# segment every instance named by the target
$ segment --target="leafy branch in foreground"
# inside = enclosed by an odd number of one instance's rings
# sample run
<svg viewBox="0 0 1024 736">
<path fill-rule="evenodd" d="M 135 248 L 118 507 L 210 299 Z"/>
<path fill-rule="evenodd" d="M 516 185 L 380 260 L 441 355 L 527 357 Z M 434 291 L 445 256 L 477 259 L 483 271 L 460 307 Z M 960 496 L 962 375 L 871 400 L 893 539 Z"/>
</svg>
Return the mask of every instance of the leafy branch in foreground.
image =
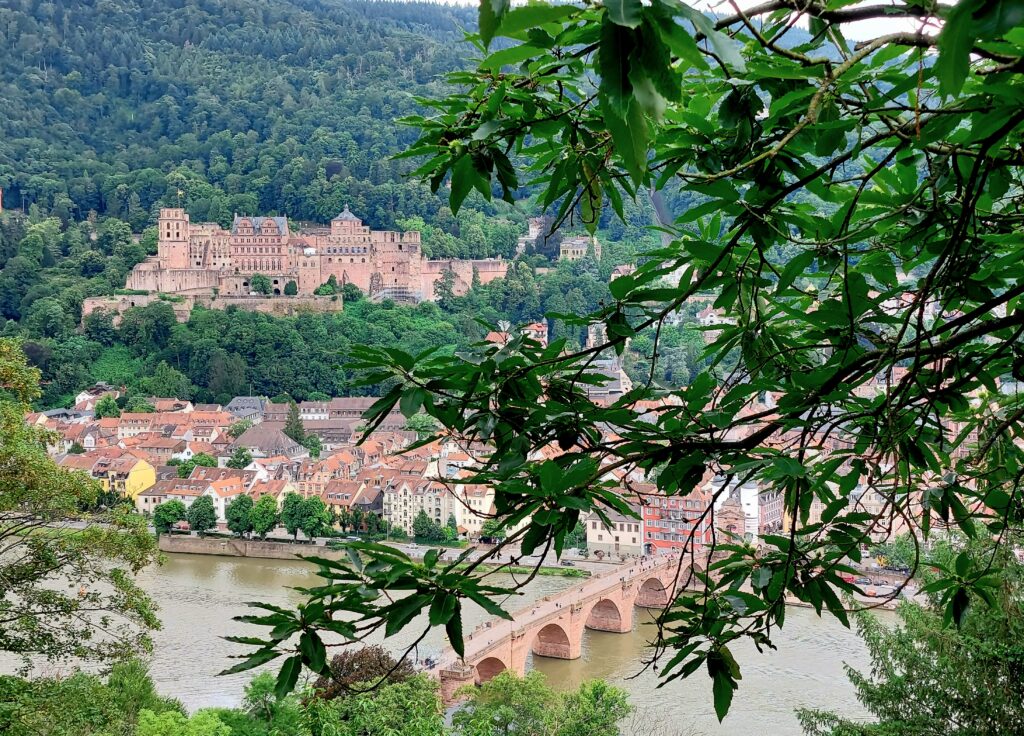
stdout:
<svg viewBox="0 0 1024 736">
<path fill-rule="evenodd" d="M 30 402 L 39 395 L 39 371 L 29 366 L 18 341 L 0 337 L 0 650 L 20 655 L 28 668 L 34 655 L 56 660 L 71 657 L 102 660 L 134 656 L 150 647 L 148 631 L 159 627 L 153 604 L 134 582 L 133 575 L 152 561 L 158 551 L 144 520 L 120 505 L 102 515 L 80 510 L 95 507 L 102 490 L 99 483 L 80 473 L 59 467 L 47 453 L 47 445 L 55 440 L 53 435 L 23 421 Z"/>
<path fill-rule="evenodd" d="M 408 120 L 422 135 L 406 154 L 423 161 L 417 173 L 438 189 L 447 179 L 454 211 L 472 189 L 513 199 L 527 185 L 558 222 L 578 220 L 593 232 L 610 210 L 621 219 L 623 198 L 682 191 L 702 202 L 661 225 L 665 242 L 632 273 L 610 282 L 611 302 L 576 323 L 602 326 L 607 342 L 570 353 L 562 340 L 545 346 L 524 337 L 450 356 L 385 349 L 353 350 L 354 367 L 394 385 L 365 415 L 371 431 L 396 404 L 409 416 L 422 410 L 466 446 L 481 447 L 479 465 L 463 482 L 493 486 L 498 519 L 526 552 L 564 548 L 566 536 L 584 514 L 634 513 L 629 504 L 649 501 L 630 479 L 645 476 L 665 496 L 688 496 L 707 474 L 751 484 L 781 507 L 776 532 L 763 536 L 760 549 L 713 539 L 708 573 L 690 573 L 701 590 L 679 593 L 662 614 L 654 656 L 666 681 L 706 668 L 714 680 L 716 712 L 723 718 L 741 673 L 730 647 L 744 637 L 768 648 L 792 598 L 848 621 L 842 594 L 856 590 L 842 577 L 870 543 L 907 531 L 917 543 L 951 526 L 998 543 L 1022 521 L 1021 399 L 1014 387 L 1024 376 L 1024 260 L 1021 256 L 1024 31 L 1019 3 L 969 0 L 951 6 L 899 2 L 851 7 L 847 0 L 778 0 L 712 19 L 675 0 L 510 6 L 505 0 L 482 0 L 477 69 L 451 75 L 458 90 L 444 100 L 424 100 L 433 113 Z M 711 367 L 682 388 L 647 381 L 613 402 L 593 400 L 589 389 L 608 380 L 594 366 L 598 358 L 620 353 L 641 330 L 655 333 L 651 361 L 657 361 L 659 329 L 695 296 L 711 299 L 723 318 L 705 351 Z M 362 579 L 338 587 L 362 625 L 399 628 L 428 605 L 452 634 L 458 613 L 443 602 L 467 594 L 478 581 L 473 569 L 432 588 L 419 583 L 406 605 L 377 606 L 382 577 L 365 601 L 355 598 Z M 994 572 L 990 559 L 967 553 L 935 582 L 940 604 L 958 624 L 972 596 L 987 597 Z M 855 42 L 846 39 L 849 22 L 885 18 L 895 32 Z M 408 562 L 379 558 L 374 569 L 402 581 L 410 574 Z M 491 51 L 489 42 L 500 35 L 517 43 Z"/>
</svg>

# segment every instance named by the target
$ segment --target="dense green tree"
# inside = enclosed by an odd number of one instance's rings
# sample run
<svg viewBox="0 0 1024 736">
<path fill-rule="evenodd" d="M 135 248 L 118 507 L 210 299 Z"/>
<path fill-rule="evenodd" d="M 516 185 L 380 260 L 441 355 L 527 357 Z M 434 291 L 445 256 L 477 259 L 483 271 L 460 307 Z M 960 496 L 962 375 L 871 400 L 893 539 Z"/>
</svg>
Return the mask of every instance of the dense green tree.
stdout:
<svg viewBox="0 0 1024 736">
<path fill-rule="evenodd" d="M 186 376 L 165 362 L 161 361 L 154 370 L 151 376 L 146 377 L 139 381 L 138 385 L 142 393 L 153 396 L 169 397 L 181 399 L 190 399 L 193 391 L 192 384 Z"/>
<path fill-rule="evenodd" d="M 272 290 L 272 286 L 269 278 L 262 274 L 252 274 L 249 279 L 249 288 L 251 293 L 270 295 Z"/>
<path fill-rule="evenodd" d="M 294 280 L 290 280 L 285 284 L 284 293 L 287 296 L 294 296 L 298 294 L 298 288 L 296 283 Z"/>
<path fill-rule="evenodd" d="M 217 518 L 213 500 L 210 496 L 203 495 L 195 499 L 188 509 L 186 519 L 191 530 L 197 532 L 201 537 L 208 531 L 216 527 L 217 523 Z"/>
<path fill-rule="evenodd" d="M 280 517 L 281 524 L 284 526 L 288 533 L 293 535 L 293 539 L 297 539 L 297 535 L 303 521 L 304 513 L 303 498 L 297 493 L 290 492 L 285 494 L 281 508 Z"/>
<path fill-rule="evenodd" d="M 437 420 L 427 414 L 419 413 L 411 416 L 406 420 L 405 427 L 406 430 L 416 432 L 418 439 L 421 440 L 431 436 L 440 426 Z"/>
<path fill-rule="evenodd" d="M 117 338 L 117 332 L 113 322 L 113 315 L 107 311 L 103 310 L 98 310 L 91 313 L 83 319 L 84 334 L 91 340 L 106 346 L 113 345 Z"/>
<path fill-rule="evenodd" d="M 253 421 L 246 419 L 234 422 L 228 429 L 227 432 L 230 437 L 236 439 L 248 429 L 253 426 Z"/>
<path fill-rule="evenodd" d="M 218 459 L 206 453 L 197 453 L 191 459 L 180 462 L 177 466 L 177 473 L 179 478 L 188 478 L 196 466 L 213 467 L 218 467 Z"/>
<path fill-rule="evenodd" d="M 158 714 L 148 710 L 142 710 L 139 715 L 136 736 L 231 736 L 233 730 L 221 721 L 216 714 L 210 711 L 200 711 L 190 717 L 176 711 L 165 711 Z"/>
<path fill-rule="evenodd" d="M 507 535 L 503 527 L 502 520 L 498 519 L 486 519 L 481 528 L 480 536 L 492 539 L 504 539 Z"/>
<path fill-rule="evenodd" d="M 303 500 L 300 512 L 300 528 L 306 537 L 312 540 L 316 537 L 324 536 L 330 533 L 332 526 L 333 518 L 322 499 L 318 496 L 311 496 Z"/>
<path fill-rule="evenodd" d="M 306 436 L 303 422 L 296 402 L 293 399 L 289 404 L 288 412 L 282 432 L 296 442 L 300 444 L 304 443 Z"/>
<path fill-rule="evenodd" d="M 308 450 L 311 458 L 315 459 L 319 459 L 322 452 L 322 442 L 319 436 L 311 434 L 307 434 L 302 443 L 304 447 Z"/>
<path fill-rule="evenodd" d="M 1020 733 L 1024 708 L 1024 613 L 1021 606 L 1022 567 L 1016 556 L 1004 549 L 994 549 L 990 540 L 968 544 L 960 538 L 954 547 L 946 544 L 927 554 L 929 564 L 941 569 L 965 569 L 967 553 L 986 555 L 1000 572 L 991 575 L 993 584 L 982 597 L 970 595 L 959 626 L 951 628 L 940 597 L 944 581 L 930 574 L 923 589 L 929 598 L 926 604 L 904 601 L 897 610 L 898 626 L 863 611 L 856 618 L 859 635 L 866 645 L 872 662 L 869 673 L 846 668 L 859 700 L 875 720 L 851 719 L 822 710 L 800 710 L 799 716 L 807 736 L 884 736 L 910 734 L 945 736 L 991 736 Z"/>
<path fill-rule="evenodd" d="M 380 681 L 391 683 L 404 682 L 415 675 L 415 668 L 409 660 L 396 660 L 394 656 L 379 644 L 353 649 L 346 649 L 330 659 L 329 666 L 329 675 L 320 675 L 315 682 L 313 688 L 317 698 L 328 700 L 353 696 L 355 687 Z"/>
<path fill-rule="evenodd" d="M 366 734 L 387 734 L 391 736 L 448 736 L 436 681 L 421 673 L 401 682 L 385 684 L 349 697 L 339 697 L 331 699 L 314 698 L 308 705 L 307 710 L 311 731 L 314 736 L 362 736 Z"/>
<path fill-rule="evenodd" d="M 554 736 L 619 736 L 621 722 L 632 710 L 625 692 L 600 681 L 585 682 L 576 692 L 557 693 L 546 683 L 543 674 L 534 671 L 521 678 L 507 670 L 480 686 L 466 691 L 467 701 L 452 717 L 452 736 L 488 736 L 493 733 L 508 736 L 533 736 L 537 734 L 550 734 Z"/>
<path fill-rule="evenodd" d="M 96 419 L 109 417 L 116 418 L 121 416 L 121 411 L 117 404 L 113 394 L 106 394 L 97 401 L 94 407 L 94 415 Z"/>
<path fill-rule="evenodd" d="M 363 292 L 354 284 L 350 282 L 345 282 L 342 287 L 341 292 L 344 302 L 347 304 L 358 301 L 363 298 Z"/>
<path fill-rule="evenodd" d="M 182 501 L 178 500 L 171 500 L 157 505 L 154 509 L 152 518 L 155 529 L 158 535 L 169 533 L 170 531 L 177 522 L 185 520 L 187 516 L 187 509 Z"/>
<path fill-rule="evenodd" d="M 275 498 L 269 494 L 265 494 L 258 499 L 254 506 L 250 515 L 253 533 L 259 535 L 261 539 L 265 539 L 267 534 L 277 526 L 279 520 L 277 502 Z"/>
<path fill-rule="evenodd" d="M 252 515 L 254 504 L 252 497 L 245 493 L 237 495 L 225 508 L 225 517 L 227 526 L 230 531 L 239 536 L 244 537 L 253 531 L 253 524 Z"/>
<path fill-rule="evenodd" d="M 458 540 L 459 535 L 458 526 L 454 514 L 450 514 L 443 529 L 444 541 L 449 542 L 454 542 Z"/>
<path fill-rule="evenodd" d="M 124 409 L 126 412 L 137 413 L 151 413 L 155 412 L 155 407 L 140 396 L 132 396 L 126 403 Z"/>
<path fill-rule="evenodd" d="M 413 521 L 413 535 L 418 541 L 431 542 L 436 542 L 443 541 L 445 537 L 443 528 L 426 514 L 426 512 L 421 509 Z"/>
<path fill-rule="evenodd" d="M 613 509 L 626 513 L 644 497 L 630 483 L 616 489 L 603 482 L 610 470 L 647 475 L 664 494 L 686 500 L 708 472 L 757 483 L 761 494 L 779 499 L 789 533 L 762 537 L 760 546 L 706 547 L 720 557 L 701 591 L 678 591 L 655 641 L 665 679 L 700 672 L 710 675 L 717 716 L 724 718 L 741 678 L 740 647 L 772 645 L 794 598 L 847 622 L 841 593 L 852 588 L 844 578 L 876 531 L 902 518 L 919 541 L 941 520 L 977 536 L 1019 523 L 1015 499 L 1024 452 L 1017 442 L 1021 415 L 1017 393 L 999 387 L 1018 378 L 1024 265 L 1015 231 L 1024 194 L 1019 187 L 1024 108 L 1017 94 L 1024 50 L 1015 3 L 962 1 L 952 5 L 905 3 L 853 7 L 845 0 L 799 5 L 769 3 L 713 18 L 683 3 L 627 1 L 591 4 L 481 3 L 478 68 L 453 76 L 454 89 L 411 122 L 422 130 L 408 156 L 425 161 L 416 174 L 447 196 L 457 219 L 472 192 L 490 192 L 510 201 L 527 195 L 554 207 L 558 222 L 578 221 L 591 234 L 612 218 L 631 228 L 626 203 L 652 196 L 665 237 L 633 273 L 612 280 L 596 306 L 575 283 L 562 292 L 561 342 L 546 350 L 529 344 L 419 354 L 390 347 L 358 350 L 359 367 L 391 381 L 367 421 L 371 430 L 392 407 L 432 414 L 452 437 L 488 444 L 488 462 L 464 481 L 490 485 L 502 519 L 529 520 L 510 540 L 527 553 L 552 547 L 558 554 L 579 518 Z M 450 610 L 450 602 L 480 591 L 481 577 L 375 556 L 356 579 L 312 600 L 324 605 L 324 624 L 363 591 L 400 579 L 414 592 L 403 600 L 403 613 Z M 658 384 L 657 332 L 699 298 L 721 310 L 702 365 L 682 386 Z M 595 369 L 623 358 L 629 341 L 653 328 L 650 376 L 617 402 L 594 396 Z M 541 318 L 543 285 L 526 256 L 489 290 L 491 307 L 522 320 Z M 992 580 L 986 558 L 970 554 L 944 576 L 940 602 L 952 623 L 961 622 L 972 595 L 984 596 Z M 555 268 L 585 284 L 608 266 L 586 259 Z M 434 615 L 458 652 L 463 647 L 460 615 Z M 852 21 L 881 20 L 890 28 L 851 44 Z M 857 502 L 865 487 L 883 498 L 882 511 L 866 514 Z M 366 617 L 395 626 L 389 610 L 365 607 Z M 906 21 L 921 32 L 887 32 Z M 808 18 L 812 36 L 799 28 L 798 16 Z M 589 332 L 597 344 L 576 350 Z"/>
<path fill-rule="evenodd" d="M 0 527 L 0 581 L 0 649 L 26 660 L 34 656 L 50 659 L 106 659 L 146 650 L 150 644 L 146 632 L 159 624 L 148 596 L 135 584 L 133 575 L 152 561 L 156 553 L 155 541 L 141 518 L 119 506 L 102 513 L 92 511 L 102 487 L 83 473 L 70 471 L 55 464 L 46 451 L 55 436 L 23 421 L 30 404 L 39 394 L 40 371 L 29 366 L 18 341 L 0 337 L 0 517 L 7 519 Z M 72 520 L 81 524 L 68 534 L 64 526 Z"/>
<path fill-rule="evenodd" d="M 98 675 L 78 671 L 66 676 L 25 679 L 8 676 L 0 677 L 0 698 L 5 734 L 12 736 L 79 736 L 83 734 L 132 734 L 141 710 L 155 713 L 180 712 L 182 706 L 173 700 L 159 696 L 144 664 L 136 659 L 113 664 L 105 683 Z"/>
<path fill-rule="evenodd" d="M 253 462 L 253 457 L 251 451 L 244 447 L 237 447 L 233 452 L 231 456 L 227 461 L 226 466 L 233 469 L 244 469 Z"/>
</svg>

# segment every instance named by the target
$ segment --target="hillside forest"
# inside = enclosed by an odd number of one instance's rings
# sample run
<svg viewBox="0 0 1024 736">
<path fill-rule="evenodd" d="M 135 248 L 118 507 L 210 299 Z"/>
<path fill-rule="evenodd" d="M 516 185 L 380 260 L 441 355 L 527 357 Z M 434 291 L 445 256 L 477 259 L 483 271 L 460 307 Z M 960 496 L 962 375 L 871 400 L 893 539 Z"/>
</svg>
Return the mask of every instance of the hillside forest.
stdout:
<svg viewBox="0 0 1024 736">
<path fill-rule="evenodd" d="M 81 322 L 81 304 L 85 297 L 117 293 L 130 269 L 156 249 L 155 219 L 160 206 L 183 206 L 194 220 L 227 224 L 234 214 L 285 214 L 296 224 L 327 221 L 346 204 L 373 228 L 420 229 L 427 257 L 512 258 L 528 216 L 542 214 L 529 192 L 515 206 L 474 193 L 455 217 L 445 195 L 408 176 L 418 161 L 393 157 L 417 138 L 399 119 L 421 111 L 417 98 L 441 95 L 447 73 L 467 65 L 475 52 L 458 30 L 475 25 L 475 9 L 424 3 L 240 0 L 148 2 L 25 2 L 0 8 L 0 44 L 12 51 L 0 72 L 0 93 L 8 109 L 0 121 L 0 177 L 4 210 L 0 218 L 0 334 L 25 338 L 25 350 L 44 375 L 43 408 L 67 405 L 76 392 L 98 380 L 127 385 L 135 393 L 220 401 L 238 393 L 288 394 L 298 399 L 351 393 L 351 375 L 342 367 L 351 344 L 392 345 L 414 353 L 431 346 L 451 350 L 482 339 L 497 322 L 526 323 L 553 314 L 584 315 L 607 299 L 610 270 L 658 244 L 650 201 L 626 202 L 626 225 L 608 214 L 602 221 L 603 261 L 558 265 L 555 236 L 512 263 L 509 279 L 412 307 L 353 299 L 340 314 L 277 318 L 252 313 L 195 311 L 187 324 L 175 324 L 169 302 L 130 312 L 118 328 L 103 314 Z M 663 334 L 658 380 L 683 383 L 699 364 L 703 343 L 699 333 L 680 325 Z M 637 380 L 648 377 L 640 365 L 652 347 L 651 335 L 635 339 L 624 363 Z M 552 318 L 550 335 L 578 346 L 587 338 L 582 329 Z M 562 230 L 580 230 L 571 220 Z"/>
</svg>

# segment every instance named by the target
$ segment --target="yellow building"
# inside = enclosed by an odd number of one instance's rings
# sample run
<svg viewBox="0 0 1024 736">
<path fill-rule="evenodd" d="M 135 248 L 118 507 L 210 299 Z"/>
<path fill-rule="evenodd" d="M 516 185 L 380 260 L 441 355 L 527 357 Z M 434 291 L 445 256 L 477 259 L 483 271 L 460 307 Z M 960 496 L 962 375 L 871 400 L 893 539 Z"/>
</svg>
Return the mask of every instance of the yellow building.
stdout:
<svg viewBox="0 0 1024 736">
<path fill-rule="evenodd" d="M 129 454 L 114 458 L 100 458 L 92 468 L 91 475 L 102 483 L 105 491 L 112 491 L 133 501 L 134 502 L 139 494 L 153 486 L 156 482 L 156 474 L 155 467 L 145 460 Z"/>
</svg>

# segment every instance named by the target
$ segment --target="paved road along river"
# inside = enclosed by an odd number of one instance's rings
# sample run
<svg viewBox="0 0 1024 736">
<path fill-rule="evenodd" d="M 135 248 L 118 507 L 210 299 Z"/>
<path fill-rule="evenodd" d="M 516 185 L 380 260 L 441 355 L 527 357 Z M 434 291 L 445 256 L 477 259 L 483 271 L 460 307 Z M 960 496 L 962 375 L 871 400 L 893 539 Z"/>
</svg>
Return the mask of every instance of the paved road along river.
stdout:
<svg viewBox="0 0 1024 736">
<path fill-rule="evenodd" d="M 761 655 L 751 647 L 736 651 L 744 676 L 729 716 L 720 726 L 713 713 L 710 680 L 701 673 L 685 681 L 677 681 L 656 690 L 657 675 L 649 671 L 632 678 L 640 669 L 639 658 L 652 630 L 645 613 L 638 609 L 638 624 L 630 634 L 586 632 L 582 658 L 574 661 L 534 658 L 533 666 L 545 673 L 554 687 L 569 688 L 588 678 L 604 678 L 629 691 L 638 713 L 626 732 L 657 736 L 711 736 L 768 733 L 780 736 L 801 734 L 793 710 L 798 707 L 824 707 L 852 715 L 863 714 L 843 673 L 843 661 L 862 669 L 867 663 L 865 650 L 856 636 L 829 617 L 819 620 L 810 609 L 795 608 L 789 613 L 784 631 L 778 638 L 779 651 Z M 214 705 L 236 705 L 249 674 L 218 678 L 215 674 L 233 662 L 226 658 L 242 649 L 219 638 L 230 633 L 253 633 L 257 629 L 230 621 L 232 616 L 246 612 L 246 601 L 260 600 L 287 605 L 300 598 L 289 586 L 308 585 L 315 580 L 303 562 L 183 555 L 169 555 L 166 565 L 143 572 L 142 583 L 160 605 L 164 628 L 155 635 L 156 655 L 151 669 L 160 692 L 180 698 L 191 709 Z M 537 577 L 523 597 L 509 603 L 512 610 L 581 581 L 572 578 Z M 432 631 L 420 654 L 437 655 L 443 644 L 443 633 Z M 487 618 L 485 612 L 468 609 L 466 632 Z M 419 629 L 389 639 L 389 646 L 397 648 L 412 641 Z"/>
</svg>

